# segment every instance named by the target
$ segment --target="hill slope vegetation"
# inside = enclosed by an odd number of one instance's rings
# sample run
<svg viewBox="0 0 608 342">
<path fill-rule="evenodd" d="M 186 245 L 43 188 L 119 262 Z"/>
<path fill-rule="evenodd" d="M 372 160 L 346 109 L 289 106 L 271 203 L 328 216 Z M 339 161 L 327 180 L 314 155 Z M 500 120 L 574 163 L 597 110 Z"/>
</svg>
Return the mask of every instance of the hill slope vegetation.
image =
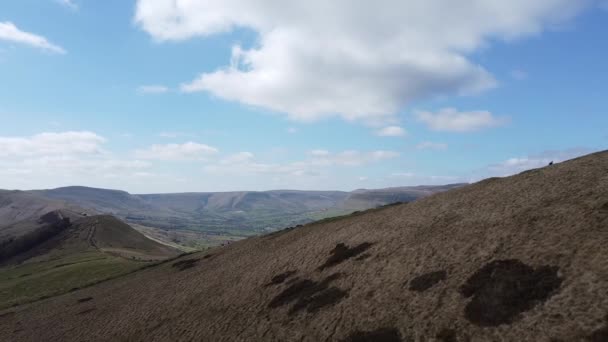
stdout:
<svg viewBox="0 0 608 342">
<path fill-rule="evenodd" d="M 493 341 L 607 341 L 608 330 L 608 152 L 603 152 L 507 178 L 486 180 L 473 185 L 434 195 L 412 203 L 393 206 L 252 238 L 206 252 L 188 255 L 152 268 L 61 296 L 0 312 L 0 340 L 23 341 L 50 340 L 120 340 L 143 341 L 192 340 L 227 341 Z"/>
<path fill-rule="evenodd" d="M 0 307 L 10 306 L 65 292 L 132 271 L 144 266 L 179 255 L 179 251 L 151 240 L 114 217 L 105 215 L 86 217 L 61 210 L 47 213 L 37 220 L 28 220 L 0 228 Z"/>
<path fill-rule="evenodd" d="M 89 213 L 102 213 L 115 216 L 129 223 L 147 235 L 163 241 L 198 248 L 211 246 L 265 233 L 286 227 L 312 222 L 320 219 L 347 214 L 359 210 L 363 210 L 396 202 L 407 202 L 461 185 L 407 187 L 372 190 L 359 190 L 352 192 L 328 191 L 296 191 L 292 190 L 192 193 L 135 195 L 122 191 L 75 186 L 46 190 L 37 190 L 25 192 L 15 191 L 0 191 L 0 226 L 18 221 L 10 218 L 11 215 L 22 219 L 40 216 L 50 210 L 75 207 L 88 209 Z M 9 195 L 23 199 L 17 202 L 5 200 Z M 51 209 L 42 211 L 40 203 L 44 204 Z"/>
</svg>

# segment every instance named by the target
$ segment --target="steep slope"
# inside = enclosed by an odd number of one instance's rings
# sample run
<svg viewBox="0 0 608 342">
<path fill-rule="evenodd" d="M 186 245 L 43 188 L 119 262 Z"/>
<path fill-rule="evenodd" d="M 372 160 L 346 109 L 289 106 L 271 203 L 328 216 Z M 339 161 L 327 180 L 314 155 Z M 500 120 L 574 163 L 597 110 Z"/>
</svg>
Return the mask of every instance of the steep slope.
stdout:
<svg viewBox="0 0 608 342">
<path fill-rule="evenodd" d="M 19 231 L 19 235 L 6 235 L 0 242 L 0 307 L 31 301 L 41 297 L 54 295 L 132 271 L 146 265 L 179 255 L 179 251 L 151 240 L 119 220 L 111 216 L 80 217 L 63 211 L 56 211 L 45 214 L 37 221 L 25 221 L 8 228 L 12 231 L 16 231 L 15 226 L 26 232 Z"/>
<path fill-rule="evenodd" d="M 0 190 L 0 227 L 13 224 L 24 220 L 31 219 L 37 220 L 42 215 L 51 211 L 62 209 L 66 209 L 78 212 L 84 212 L 85 210 L 75 205 L 64 200 L 45 197 L 34 193 L 22 191 Z"/>
<path fill-rule="evenodd" d="M 430 195 L 464 186 L 465 184 L 451 184 L 442 186 L 425 186 L 403 187 L 367 190 L 367 189 L 356 190 L 348 194 L 340 205 L 344 208 L 362 210 L 393 203 L 403 202 L 407 203 Z"/>
<path fill-rule="evenodd" d="M 603 152 L 503 179 L 492 179 L 413 202 L 244 240 L 209 252 L 190 255 L 141 272 L 62 296 L 1 312 L 0 339 L 15 341 L 58 340 L 127 340 L 136 341 L 197 340 L 222 341 L 530 341 L 607 341 L 608 330 L 608 152 Z"/>
</svg>

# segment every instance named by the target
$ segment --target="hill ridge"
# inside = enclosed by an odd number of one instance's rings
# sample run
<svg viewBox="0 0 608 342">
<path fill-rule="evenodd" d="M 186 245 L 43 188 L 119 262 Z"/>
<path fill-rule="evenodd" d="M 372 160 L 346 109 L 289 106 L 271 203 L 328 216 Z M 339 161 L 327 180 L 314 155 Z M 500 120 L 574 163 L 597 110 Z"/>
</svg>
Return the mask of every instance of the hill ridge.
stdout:
<svg viewBox="0 0 608 342">
<path fill-rule="evenodd" d="M 495 341 L 603 340 L 608 328 L 608 218 L 608 152 L 602 152 L 553 166 L 529 171 L 512 177 L 488 180 L 405 204 L 393 206 L 239 241 L 225 247 L 194 254 L 80 291 L 0 313 L 6 317 L 0 323 L 0 338 L 28 342 L 37 338 L 68 340 L 102 340 L 110 338 L 139 341 L 160 341 L 180 338 L 185 340 L 344 341 L 388 340 Z M 77 302 L 83 298 L 92 298 L 85 303 Z"/>
</svg>

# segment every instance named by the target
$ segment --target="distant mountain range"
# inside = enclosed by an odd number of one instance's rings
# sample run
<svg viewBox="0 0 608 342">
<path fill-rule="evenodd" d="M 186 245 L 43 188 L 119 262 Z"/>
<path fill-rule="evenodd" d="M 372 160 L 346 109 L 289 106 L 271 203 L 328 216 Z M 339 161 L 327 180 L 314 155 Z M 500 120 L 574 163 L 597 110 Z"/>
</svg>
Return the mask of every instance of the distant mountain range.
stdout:
<svg viewBox="0 0 608 342">
<path fill-rule="evenodd" d="M 187 240 L 207 241 L 203 244 L 212 245 L 296 225 L 398 202 L 409 202 L 439 192 L 462 186 L 462 183 L 453 185 L 404 187 L 370 190 L 362 189 L 351 192 L 333 191 L 299 191 L 291 190 L 189 193 L 161 194 L 131 194 L 125 191 L 101 189 L 78 186 L 66 187 L 48 190 L 16 191 L 0 190 L 0 226 L 11 224 L 31 217 L 37 217 L 51 210 L 64 209 L 90 214 L 108 214 L 116 216 L 157 239 L 183 243 Z M 184 239 L 184 234 L 196 235 Z"/>
</svg>

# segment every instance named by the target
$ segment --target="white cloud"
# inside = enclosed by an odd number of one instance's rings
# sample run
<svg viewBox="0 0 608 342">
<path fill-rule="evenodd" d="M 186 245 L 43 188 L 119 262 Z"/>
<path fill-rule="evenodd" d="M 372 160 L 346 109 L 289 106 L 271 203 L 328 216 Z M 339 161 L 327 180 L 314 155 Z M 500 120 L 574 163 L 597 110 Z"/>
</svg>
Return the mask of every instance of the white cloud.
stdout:
<svg viewBox="0 0 608 342">
<path fill-rule="evenodd" d="M 440 143 L 428 141 L 426 141 L 420 143 L 416 145 L 416 148 L 420 150 L 446 150 L 448 147 L 448 145 L 444 143 Z"/>
<path fill-rule="evenodd" d="M 322 157 L 329 156 L 330 154 L 330 152 L 326 150 L 318 149 L 316 150 L 312 150 L 308 153 L 311 155 L 317 157 Z"/>
<path fill-rule="evenodd" d="M 338 153 L 333 153 L 323 150 L 314 150 L 309 152 L 309 158 L 299 161 L 287 163 L 265 163 L 257 160 L 255 155 L 249 152 L 240 152 L 229 156 L 222 159 L 216 163 L 205 166 L 204 170 L 208 172 L 219 174 L 268 174 L 298 176 L 298 177 L 307 176 L 315 177 L 321 174 L 322 171 L 332 167 L 352 167 L 375 163 L 394 158 L 399 156 L 398 152 L 381 150 L 366 152 L 351 150 L 345 151 Z"/>
<path fill-rule="evenodd" d="M 49 155 L 93 154 L 97 154 L 102 153 L 101 145 L 105 142 L 104 138 L 92 132 L 84 131 L 70 131 L 68 132 L 54 133 L 52 132 L 42 133 L 27 137 L 0 137 L 0 157 L 23 157 Z"/>
<path fill-rule="evenodd" d="M 125 160 L 117 158 L 110 153 L 103 150 L 104 138 L 93 132 L 83 131 L 77 132 L 42 133 L 31 136 L 21 137 L 0 137 L 0 175 L 4 184 L 14 188 L 28 189 L 81 184 L 92 186 L 106 184 L 100 180 L 111 178 L 118 180 L 128 179 L 133 180 L 137 172 L 142 172 L 150 166 L 148 162 L 136 160 Z"/>
<path fill-rule="evenodd" d="M 65 7 L 70 9 L 71 10 L 78 10 L 78 5 L 72 0 L 54 0 L 58 3 Z"/>
<path fill-rule="evenodd" d="M 417 111 L 415 114 L 418 120 L 426 125 L 431 129 L 437 131 L 460 132 L 466 132 L 477 131 L 482 129 L 500 126 L 508 122 L 508 118 L 504 117 L 497 117 L 487 111 L 477 111 L 461 112 L 452 108 L 444 108 L 437 112 Z"/>
<path fill-rule="evenodd" d="M 290 127 L 286 129 L 286 132 L 290 134 L 294 134 L 297 133 L 298 129 L 297 131 L 297 128 L 293 127 Z"/>
<path fill-rule="evenodd" d="M 496 40 L 510 40 L 538 34 L 548 26 L 570 19 L 586 5 L 586 1 L 558 0 L 489 0 L 485 1 L 471 0 L 381 0 L 373 2 L 364 0 L 320 0 L 298 1 L 228 0 L 189 1 L 167 0 L 138 0 L 133 22 L 158 41 L 179 41 L 229 32 L 239 28 L 251 29 L 258 34 L 257 44 L 251 48 L 234 45 L 229 65 L 221 69 L 203 73 L 181 87 L 184 92 L 205 91 L 222 98 L 285 113 L 292 119 L 307 121 L 338 115 L 344 119 L 379 122 L 390 121 L 396 112 L 413 101 L 440 95 L 455 95 L 476 93 L 497 85 L 494 76 L 467 56 Z"/>
<path fill-rule="evenodd" d="M 239 164 L 243 163 L 247 163 L 251 162 L 254 158 L 255 157 L 253 153 L 249 152 L 240 152 L 238 153 L 237 153 L 220 160 L 220 164 L 227 165 Z"/>
<path fill-rule="evenodd" d="M 376 131 L 376 135 L 380 136 L 389 137 L 393 137 L 404 136 L 406 135 L 406 131 L 401 127 L 397 126 L 388 126 Z"/>
<path fill-rule="evenodd" d="M 159 85 L 142 85 L 144 86 L 139 86 L 137 89 L 137 93 L 142 94 L 163 94 L 168 92 L 169 88 L 165 86 Z"/>
<path fill-rule="evenodd" d="M 202 160 L 219 152 L 216 148 L 203 144 L 192 142 L 188 142 L 183 144 L 175 144 L 153 145 L 146 149 L 138 150 L 135 153 L 136 157 L 142 159 L 157 160 L 172 161 L 195 160 Z"/>
<path fill-rule="evenodd" d="M 61 47 L 51 43 L 44 37 L 31 33 L 20 30 L 16 25 L 11 22 L 0 22 L 0 40 L 2 40 L 22 44 L 41 49 L 45 51 L 61 54 L 65 54 L 67 52 Z"/>
<path fill-rule="evenodd" d="M 574 148 L 572 149 L 547 151 L 537 154 L 521 157 L 516 157 L 510 158 L 502 162 L 495 164 L 489 166 L 486 171 L 487 176 L 496 176 L 501 177 L 508 176 L 532 169 L 546 166 L 551 162 L 558 163 L 594 152 L 595 150 L 584 148 Z"/>
</svg>

